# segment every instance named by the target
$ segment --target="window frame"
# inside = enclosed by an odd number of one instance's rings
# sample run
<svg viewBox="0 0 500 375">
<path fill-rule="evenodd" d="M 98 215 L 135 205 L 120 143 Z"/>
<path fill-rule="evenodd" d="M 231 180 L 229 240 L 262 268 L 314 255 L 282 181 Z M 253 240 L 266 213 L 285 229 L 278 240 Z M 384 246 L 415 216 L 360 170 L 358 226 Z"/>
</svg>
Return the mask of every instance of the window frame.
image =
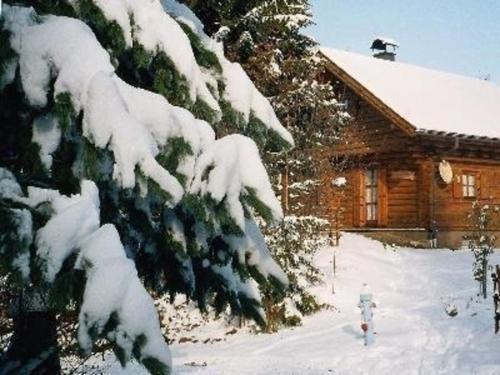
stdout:
<svg viewBox="0 0 500 375">
<path fill-rule="evenodd" d="M 461 194 L 463 199 L 478 199 L 480 194 L 479 189 L 479 184 L 480 172 L 468 170 L 463 170 L 460 176 L 460 188 Z"/>
</svg>

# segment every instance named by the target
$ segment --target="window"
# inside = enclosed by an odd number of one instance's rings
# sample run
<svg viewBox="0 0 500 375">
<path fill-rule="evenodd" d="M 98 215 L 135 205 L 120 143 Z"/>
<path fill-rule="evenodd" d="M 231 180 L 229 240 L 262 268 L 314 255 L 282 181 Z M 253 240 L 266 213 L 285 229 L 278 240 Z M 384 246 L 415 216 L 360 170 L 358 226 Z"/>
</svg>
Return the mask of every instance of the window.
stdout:
<svg viewBox="0 0 500 375">
<path fill-rule="evenodd" d="M 365 192 L 366 214 L 366 218 L 367 222 L 372 222 L 377 221 L 377 211 L 378 195 L 378 191 L 377 184 L 378 174 L 376 169 L 370 169 L 365 172 Z"/>
<path fill-rule="evenodd" d="M 465 174 L 463 175 L 462 176 L 462 193 L 463 197 L 476 197 L 476 176 L 472 174 Z"/>
</svg>

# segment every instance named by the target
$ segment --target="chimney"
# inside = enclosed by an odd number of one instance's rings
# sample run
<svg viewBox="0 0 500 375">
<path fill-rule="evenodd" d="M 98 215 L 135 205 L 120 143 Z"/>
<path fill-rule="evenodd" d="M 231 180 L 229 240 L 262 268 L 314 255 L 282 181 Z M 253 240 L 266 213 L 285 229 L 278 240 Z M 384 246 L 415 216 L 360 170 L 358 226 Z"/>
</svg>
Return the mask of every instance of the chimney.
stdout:
<svg viewBox="0 0 500 375">
<path fill-rule="evenodd" d="M 395 61 L 396 53 L 396 49 L 400 46 L 397 42 L 392 39 L 383 37 L 377 37 L 372 43 L 371 48 L 373 55 L 373 57 L 385 60 L 391 61 Z"/>
</svg>

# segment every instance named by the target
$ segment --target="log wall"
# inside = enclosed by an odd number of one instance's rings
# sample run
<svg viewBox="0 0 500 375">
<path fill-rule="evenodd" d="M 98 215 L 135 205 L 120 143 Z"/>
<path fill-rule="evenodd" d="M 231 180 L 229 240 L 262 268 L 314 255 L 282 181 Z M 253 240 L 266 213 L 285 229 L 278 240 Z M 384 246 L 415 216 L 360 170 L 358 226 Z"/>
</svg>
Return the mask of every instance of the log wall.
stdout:
<svg viewBox="0 0 500 375">
<path fill-rule="evenodd" d="M 332 73 L 329 77 L 336 92 L 342 93 L 341 98 L 353 120 L 344 130 L 340 141 L 332 147 L 329 153 L 322 153 L 320 157 L 323 164 L 328 157 L 331 162 L 320 169 L 319 184 L 308 200 L 300 203 L 304 213 L 320 216 L 329 220 L 334 227 L 336 218 L 340 221 L 340 226 L 346 229 L 363 227 L 367 225 L 365 218 L 363 174 L 367 168 L 377 168 L 379 172 L 379 214 L 377 227 L 396 228 L 429 228 L 435 222 L 438 229 L 444 231 L 457 231 L 471 229 L 466 217 L 475 198 L 463 198 L 460 176 L 465 173 L 472 173 L 478 177 L 477 199 L 500 205 L 500 144 L 471 137 L 459 141 L 453 137 L 442 135 L 412 134 L 404 127 L 396 125 L 395 118 L 387 115 L 387 108 L 381 110 L 363 96 L 357 94 Z M 437 168 L 441 160 L 447 160 L 453 166 L 454 182 L 448 185 L 441 181 Z M 332 187 L 331 180 L 341 176 L 347 178 L 347 185 L 341 189 Z M 500 223 L 493 227 L 500 228 Z"/>
<path fill-rule="evenodd" d="M 471 211 L 471 205 L 477 199 L 484 202 L 494 204 L 500 204 L 500 163 L 496 164 L 486 163 L 479 161 L 472 162 L 470 161 L 465 162 L 458 159 L 448 159 L 452 167 L 454 176 L 452 184 L 444 184 L 437 175 L 434 181 L 435 191 L 431 204 L 434 212 L 434 219 L 441 230 L 465 230 L 469 228 L 469 222 L 466 215 Z M 462 174 L 475 175 L 477 192 L 476 197 L 464 197 L 461 179 Z M 494 223 L 497 229 L 500 223 Z"/>
</svg>

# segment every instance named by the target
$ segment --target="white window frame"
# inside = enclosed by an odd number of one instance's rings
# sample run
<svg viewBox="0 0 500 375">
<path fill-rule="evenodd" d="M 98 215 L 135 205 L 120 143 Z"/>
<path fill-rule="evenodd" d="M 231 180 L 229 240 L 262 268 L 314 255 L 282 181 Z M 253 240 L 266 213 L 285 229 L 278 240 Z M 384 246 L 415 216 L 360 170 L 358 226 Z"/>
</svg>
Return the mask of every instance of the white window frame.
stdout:
<svg viewBox="0 0 500 375">
<path fill-rule="evenodd" d="M 461 175 L 462 196 L 465 198 L 476 198 L 477 196 L 477 182 L 478 178 L 477 174 L 473 173 L 467 172 Z"/>
</svg>

